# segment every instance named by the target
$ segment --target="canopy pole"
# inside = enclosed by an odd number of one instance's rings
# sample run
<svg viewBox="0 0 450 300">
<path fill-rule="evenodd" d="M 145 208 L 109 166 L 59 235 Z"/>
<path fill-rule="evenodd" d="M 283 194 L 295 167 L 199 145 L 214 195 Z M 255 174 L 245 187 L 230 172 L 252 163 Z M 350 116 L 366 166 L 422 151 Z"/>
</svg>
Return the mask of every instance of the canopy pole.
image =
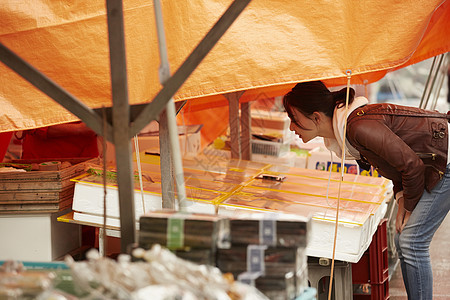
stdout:
<svg viewBox="0 0 450 300">
<path fill-rule="evenodd" d="M 440 78 L 438 79 L 439 81 L 438 86 L 435 93 L 435 97 L 431 105 L 431 110 L 435 110 L 437 105 L 437 104 L 440 94 L 443 84 L 444 80 L 447 75 L 448 56 L 449 55 L 444 55 L 442 65 L 440 69 L 440 72 L 438 73 Z M 449 92 L 450 94 L 450 91 L 448 91 Z"/>
<path fill-rule="evenodd" d="M 175 189 L 173 179 L 173 166 L 172 157 L 170 153 L 171 149 L 168 127 L 167 111 L 164 109 L 159 116 L 159 136 L 160 158 L 161 183 L 162 199 L 162 208 L 170 209 L 175 210 L 175 195 L 174 191 Z"/>
<path fill-rule="evenodd" d="M 230 146 L 231 158 L 236 159 L 242 159 L 242 154 L 241 149 L 242 151 L 241 135 L 240 131 L 241 127 L 239 108 L 239 100 L 245 91 L 235 92 L 229 93 L 224 95 L 227 99 L 229 103 L 229 115 L 230 137 Z"/>
<path fill-rule="evenodd" d="M 250 102 L 243 102 L 245 103 L 241 103 L 241 132 L 242 130 L 241 137 L 241 158 L 245 160 L 251 160 L 252 149 L 251 148 L 251 107 Z"/>
<path fill-rule="evenodd" d="M 438 75 L 439 75 L 439 71 L 441 67 L 445 53 L 440 55 L 436 56 L 433 60 L 432 66 L 431 66 L 429 75 L 427 79 L 427 83 L 426 83 L 419 107 L 424 109 L 428 106 L 428 102 L 430 98 L 432 92 Z M 436 63 L 437 60 L 437 65 Z"/>
<path fill-rule="evenodd" d="M 235 93 L 226 94 L 225 96 L 229 103 L 229 116 L 230 138 L 230 151 L 232 159 L 241 159 L 241 153 L 240 130 L 239 106 L 239 95 Z"/>
<path fill-rule="evenodd" d="M 121 252 L 127 254 L 128 246 L 135 242 L 136 228 L 134 197 L 134 186 L 132 162 L 131 156 L 130 115 L 130 109 L 128 101 L 128 95 L 125 46 L 124 33 L 123 8 L 122 1 L 112 0 L 106 0 L 107 12 L 107 18 L 110 54 L 111 76 L 111 81 L 113 108 L 112 112 L 113 118 L 113 133 L 116 156 L 117 178 L 119 198 L 121 239 Z"/>
<path fill-rule="evenodd" d="M 434 70 L 434 66 L 436 62 L 437 57 L 436 55 L 433 59 L 433 60 L 432 64 L 430 68 L 430 72 L 427 78 L 427 79 L 422 96 L 420 101 L 419 108 L 423 108 L 423 103 L 425 98 L 427 97 L 429 85 L 430 79 L 431 79 L 433 70 Z"/>
<path fill-rule="evenodd" d="M 166 113 L 171 149 L 172 161 L 174 168 L 177 192 L 178 205 L 169 205 L 175 207 L 182 211 L 186 211 L 186 194 L 183 169 L 180 150 L 178 129 L 176 119 L 176 113 L 173 98 L 170 98 L 166 105 Z M 157 30 L 159 48 L 160 60 L 159 76 L 161 84 L 164 85 L 170 77 L 170 67 L 167 52 L 167 48 L 164 30 L 164 25 L 160 0 L 154 0 L 154 4 L 155 18 Z M 162 180 L 171 180 L 169 176 L 171 174 L 162 174 Z"/>
</svg>

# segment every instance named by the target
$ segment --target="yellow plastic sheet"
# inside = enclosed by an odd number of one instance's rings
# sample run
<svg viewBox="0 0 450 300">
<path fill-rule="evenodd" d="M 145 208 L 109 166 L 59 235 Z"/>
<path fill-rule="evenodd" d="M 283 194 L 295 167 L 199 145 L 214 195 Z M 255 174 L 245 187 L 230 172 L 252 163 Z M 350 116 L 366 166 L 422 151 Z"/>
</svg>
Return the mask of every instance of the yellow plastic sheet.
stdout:
<svg viewBox="0 0 450 300">
<path fill-rule="evenodd" d="M 274 1 L 254 0 L 245 10 L 175 96 L 176 100 L 192 99 L 189 103 L 191 112 L 227 104 L 223 93 L 245 90 L 243 101 L 250 100 L 260 95 L 279 95 L 293 86 L 296 82 L 319 79 L 325 80 L 330 86 L 344 84 L 346 70 L 352 70 L 352 83 L 370 83 L 383 77 L 385 73 L 448 51 L 450 47 L 450 10 L 448 1 L 434 0 L 391 1 L 387 0 L 293 1 L 284 0 Z M 111 105 L 111 90 L 105 1 L 3 0 L 0 6 L 0 42 L 19 55 L 91 108 Z M 130 104 L 149 103 L 161 88 L 158 77 L 159 59 L 152 1 L 128 0 L 124 2 L 124 9 L 129 95 Z M 77 118 L 0 63 L 0 132 L 26 129 L 73 121 Z M 232 1 L 191 1 L 165 0 L 162 3 L 171 69 L 173 73 L 227 8 Z M 221 117 L 227 112 L 222 110 Z"/>
</svg>

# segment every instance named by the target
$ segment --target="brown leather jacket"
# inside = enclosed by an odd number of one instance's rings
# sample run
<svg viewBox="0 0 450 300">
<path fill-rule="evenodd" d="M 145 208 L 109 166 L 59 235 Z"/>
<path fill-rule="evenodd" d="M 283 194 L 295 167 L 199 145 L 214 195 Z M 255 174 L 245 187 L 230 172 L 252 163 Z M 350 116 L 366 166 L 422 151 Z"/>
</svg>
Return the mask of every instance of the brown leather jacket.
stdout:
<svg viewBox="0 0 450 300">
<path fill-rule="evenodd" d="M 421 109 L 390 104 L 371 104 L 359 108 L 352 112 L 348 118 L 347 125 L 347 139 L 353 147 L 357 149 L 361 155 L 361 161 L 366 162 L 375 167 L 381 175 L 393 181 L 394 187 L 394 193 L 404 190 L 405 209 L 412 211 L 420 199 L 424 190 L 431 191 L 440 180 L 446 169 L 448 144 L 448 127 L 446 114 Z"/>
</svg>

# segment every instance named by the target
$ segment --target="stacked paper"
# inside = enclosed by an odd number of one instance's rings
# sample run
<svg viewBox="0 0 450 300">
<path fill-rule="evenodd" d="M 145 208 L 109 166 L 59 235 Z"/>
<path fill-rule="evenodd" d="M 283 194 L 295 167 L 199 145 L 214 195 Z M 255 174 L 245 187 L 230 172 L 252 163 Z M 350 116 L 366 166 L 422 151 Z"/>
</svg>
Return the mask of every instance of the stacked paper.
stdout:
<svg viewBox="0 0 450 300">
<path fill-rule="evenodd" d="M 307 286 L 307 267 L 305 249 L 307 244 L 309 228 L 309 219 L 281 214 L 273 214 L 251 213 L 230 219 L 230 231 L 231 249 L 218 249 L 217 256 L 217 266 L 224 272 L 230 272 L 239 280 L 253 285 L 272 299 L 292 299 L 299 295 Z"/>
<path fill-rule="evenodd" d="M 145 249 L 150 249 L 155 243 L 166 247 L 172 250 L 180 257 L 197 263 L 204 264 L 215 265 L 216 248 L 221 247 L 229 247 L 229 228 L 228 219 L 213 215 L 199 214 L 179 213 L 172 211 L 158 211 L 148 213 L 140 218 L 139 246 Z"/>
</svg>

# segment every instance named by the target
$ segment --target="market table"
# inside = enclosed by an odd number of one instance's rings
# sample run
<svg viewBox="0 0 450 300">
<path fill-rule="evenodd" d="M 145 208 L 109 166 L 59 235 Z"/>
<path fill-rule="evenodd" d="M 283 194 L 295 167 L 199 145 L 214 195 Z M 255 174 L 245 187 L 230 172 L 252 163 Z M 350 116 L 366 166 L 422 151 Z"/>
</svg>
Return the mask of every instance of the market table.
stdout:
<svg viewBox="0 0 450 300">
<path fill-rule="evenodd" d="M 334 234 L 336 223 L 338 191 L 341 186 L 335 260 L 342 262 L 346 269 L 334 278 L 342 283 L 342 291 L 352 290 L 351 264 L 357 263 L 368 248 L 392 197 L 391 182 L 383 178 L 350 174 L 344 174 L 342 183 L 339 173 L 274 165 L 261 162 L 238 160 L 205 155 L 199 155 L 195 157 L 184 157 L 183 162 L 188 205 L 185 204 L 186 212 L 216 214 L 229 217 L 256 212 L 289 213 L 310 218 L 309 239 L 306 251 L 307 256 L 327 261 L 332 258 Z M 66 216 L 66 222 L 102 227 L 104 193 L 101 172 L 94 170 L 76 178 L 73 207 L 73 215 Z M 136 223 L 145 211 L 161 209 L 161 178 L 159 161 L 142 153 L 140 157 L 143 179 L 143 193 L 137 188 L 134 195 L 136 214 Z M 113 173 L 109 173 L 106 199 L 107 203 L 106 234 L 119 238 L 119 199 Z M 322 271 L 324 266 L 320 265 Z"/>
<path fill-rule="evenodd" d="M 74 220 L 73 216 L 74 212 L 72 211 L 57 218 L 57 221 L 61 222 L 81 225 L 94 227 L 99 229 L 98 237 L 99 253 L 103 256 L 105 252 L 104 241 L 104 235 L 117 238 L 120 238 L 120 227 L 108 225 L 105 227 L 97 223 L 82 221 Z"/>
</svg>

